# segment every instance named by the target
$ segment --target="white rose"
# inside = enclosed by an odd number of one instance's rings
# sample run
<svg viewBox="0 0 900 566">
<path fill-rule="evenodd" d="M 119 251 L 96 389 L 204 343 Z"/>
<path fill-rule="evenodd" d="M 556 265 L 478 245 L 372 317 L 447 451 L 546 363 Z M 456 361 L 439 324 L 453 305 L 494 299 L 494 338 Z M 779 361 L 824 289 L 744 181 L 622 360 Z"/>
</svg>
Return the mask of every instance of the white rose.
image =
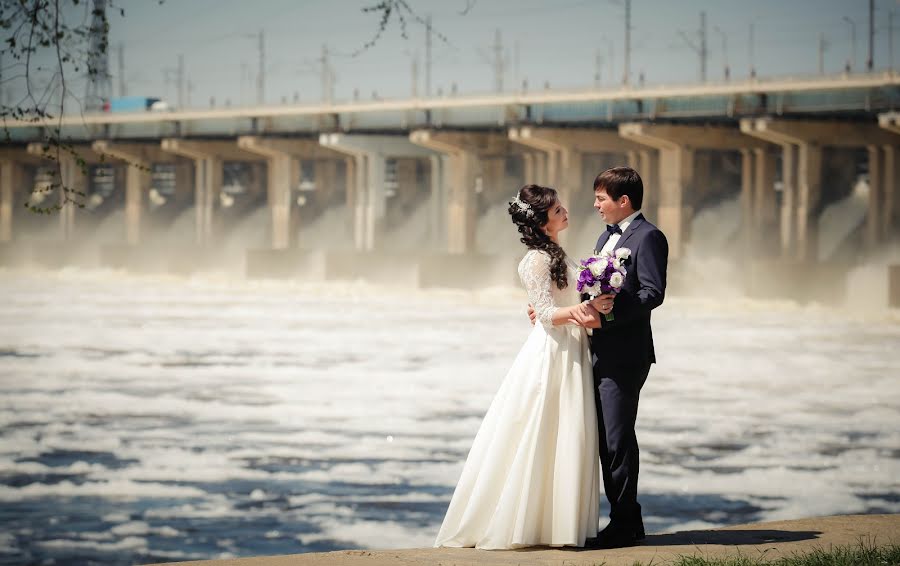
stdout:
<svg viewBox="0 0 900 566">
<path fill-rule="evenodd" d="M 611 275 L 609 283 L 611 287 L 617 289 L 621 288 L 624 282 L 624 276 L 620 273 L 616 272 Z"/>
<path fill-rule="evenodd" d="M 606 263 L 601 261 L 598 261 L 590 264 L 589 268 L 594 277 L 599 277 L 603 273 L 605 269 Z"/>
<path fill-rule="evenodd" d="M 615 258 L 622 260 L 629 258 L 631 254 L 631 250 L 627 248 L 620 248 L 615 251 Z"/>
<path fill-rule="evenodd" d="M 622 269 L 622 260 L 618 258 L 614 258 L 612 263 L 615 269 L 619 271 L 623 270 Z"/>
</svg>

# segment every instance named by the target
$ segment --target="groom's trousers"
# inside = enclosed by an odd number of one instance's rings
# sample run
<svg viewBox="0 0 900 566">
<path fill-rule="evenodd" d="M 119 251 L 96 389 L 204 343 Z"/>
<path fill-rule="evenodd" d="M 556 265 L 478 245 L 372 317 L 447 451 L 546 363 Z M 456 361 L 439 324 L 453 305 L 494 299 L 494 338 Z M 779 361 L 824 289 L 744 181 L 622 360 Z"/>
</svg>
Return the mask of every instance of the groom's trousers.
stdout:
<svg viewBox="0 0 900 566">
<path fill-rule="evenodd" d="M 628 371 L 628 375 L 600 376 L 595 375 L 595 398 L 597 407 L 601 466 L 605 493 L 610 505 L 610 522 L 626 527 L 643 530 L 641 507 L 637 500 L 637 490 L 639 467 L 639 449 L 635 431 L 635 427 L 640 391 L 649 373 L 650 366 L 634 371 Z"/>
</svg>

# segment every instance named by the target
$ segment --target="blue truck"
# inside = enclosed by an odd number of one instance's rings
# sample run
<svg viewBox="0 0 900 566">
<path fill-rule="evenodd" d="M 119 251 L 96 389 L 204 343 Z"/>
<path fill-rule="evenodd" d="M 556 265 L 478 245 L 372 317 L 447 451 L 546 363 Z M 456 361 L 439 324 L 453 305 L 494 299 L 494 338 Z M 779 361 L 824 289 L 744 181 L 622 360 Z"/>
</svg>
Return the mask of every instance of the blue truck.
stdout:
<svg viewBox="0 0 900 566">
<path fill-rule="evenodd" d="M 170 109 L 167 103 L 159 98 L 154 97 L 131 96 L 112 98 L 106 106 L 105 110 L 109 112 L 135 112 L 158 111 L 165 111 Z"/>
</svg>

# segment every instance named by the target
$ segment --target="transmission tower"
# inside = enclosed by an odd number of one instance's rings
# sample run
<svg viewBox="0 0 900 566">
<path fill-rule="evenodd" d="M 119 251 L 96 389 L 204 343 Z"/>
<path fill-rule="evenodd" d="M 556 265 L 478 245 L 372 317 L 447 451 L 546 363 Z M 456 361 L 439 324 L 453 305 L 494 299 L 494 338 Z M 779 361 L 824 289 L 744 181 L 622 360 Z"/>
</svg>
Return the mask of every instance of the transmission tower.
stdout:
<svg viewBox="0 0 900 566">
<path fill-rule="evenodd" d="M 107 0 L 93 0 L 92 21 L 90 28 L 90 46 L 88 55 L 87 76 L 87 88 L 84 102 L 85 108 L 89 111 L 99 111 L 103 109 L 104 104 L 110 100 L 112 91 L 108 57 L 108 30 L 106 16 Z"/>
</svg>

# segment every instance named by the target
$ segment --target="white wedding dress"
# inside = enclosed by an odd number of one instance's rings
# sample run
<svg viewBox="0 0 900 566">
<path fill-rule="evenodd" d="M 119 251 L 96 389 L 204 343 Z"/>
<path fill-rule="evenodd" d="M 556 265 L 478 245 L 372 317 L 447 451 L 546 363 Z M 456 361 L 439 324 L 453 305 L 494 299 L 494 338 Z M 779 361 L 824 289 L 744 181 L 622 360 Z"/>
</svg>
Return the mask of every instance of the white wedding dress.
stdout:
<svg viewBox="0 0 900 566">
<path fill-rule="evenodd" d="M 539 545 L 560 546 L 583 546 L 586 538 L 596 536 L 599 519 L 598 497 L 600 476 L 597 421 L 590 354 L 585 330 L 576 325 L 552 326 L 551 317 L 556 308 L 579 303 L 574 265 L 569 264 L 568 286 L 560 291 L 550 277 L 550 256 L 543 251 L 530 250 L 519 264 L 518 271 L 537 316 L 537 322 L 500 386 L 477 433 L 434 546 L 508 549 Z"/>
</svg>

